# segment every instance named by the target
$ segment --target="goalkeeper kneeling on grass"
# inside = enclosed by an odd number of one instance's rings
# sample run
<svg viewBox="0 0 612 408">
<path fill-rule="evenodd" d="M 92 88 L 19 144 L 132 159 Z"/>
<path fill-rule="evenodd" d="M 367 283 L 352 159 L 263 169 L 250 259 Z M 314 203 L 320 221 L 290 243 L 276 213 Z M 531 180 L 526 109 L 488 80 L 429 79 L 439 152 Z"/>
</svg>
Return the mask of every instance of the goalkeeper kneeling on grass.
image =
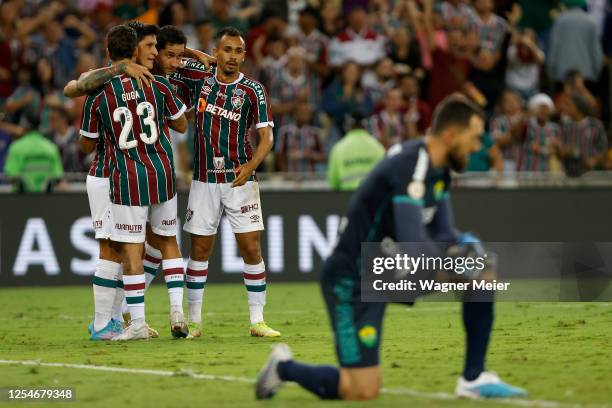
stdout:
<svg viewBox="0 0 612 408">
<path fill-rule="evenodd" d="M 397 242 L 422 242 L 425 254 L 439 254 L 442 250 L 435 242 L 454 243 L 450 246 L 455 251 L 459 248 L 473 246 L 475 242 L 457 233 L 453 225 L 448 192 L 451 170 L 461 172 L 466 168 L 469 154 L 480 149 L 480 138 L 484 129 L 484 115 L 480 109 L 462 96 L 450 96 L 439 105 L 434 114 L 431 131 L 424 139 L 409 141 L 392 148 L 386 158 L 375 167 L 352 197 L 347 214 L 348 221 L 331 256 L 325 261 L 321 274 L 321 288 L 331 322 L 339 366 L 314 366 L 295 361 L 288 346 L 284 344 L 276 345 L 258 377 L 256 385 L 257 399 L 272 398 L 284 382 L 294 382 L 324 399 L 366 400 L 376 398 L 382 383 L 379 355 L 382 332 L 382 322 L 386 303 L 361 303 L 360 271 L 356 260 L 361 258 L 361 243 L 366 242 L 380 242 L 387 236 Z M 526 395 L 525 391 L 502 382 L 496 374 L 485 370 L 485 358 L 493 322 L 493 302 L 463 302 L 463 319 L 467 343 L 464 369 L 456 384 L 456 394 L 461 397 L 513 397 Z"/>
</svg>

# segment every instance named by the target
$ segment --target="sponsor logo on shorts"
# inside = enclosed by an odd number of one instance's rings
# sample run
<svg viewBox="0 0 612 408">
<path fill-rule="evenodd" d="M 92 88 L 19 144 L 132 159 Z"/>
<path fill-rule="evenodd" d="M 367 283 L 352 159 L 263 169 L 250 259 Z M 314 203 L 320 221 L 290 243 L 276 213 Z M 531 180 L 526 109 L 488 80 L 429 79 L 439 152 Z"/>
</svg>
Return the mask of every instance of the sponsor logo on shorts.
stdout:
<svg viewBox="0 0 612 408">
<path fill-rule="evenodd" d="M 255 204 L 244 205 L 246 206 L 241 206 L 241 213 L 245 213 L 257 210 L 259 209 L 259 204 L 257 203 L 253 203 Z"/>
<path fill-rule="evenodd" d="M 116 223 L 115 225 L 115 229 L 119 231 L 123 231 L 131 233 L 141 233 L 142 231 L 142 225 L 138 224 L 122 224 Z"/>
<path fill-rule="evenodd" d="M 251 218 L 251 223 L 255 224 L 260 222 L 260 216 L 256 214 L 249 216 L 250 220 Z"/>
<path fill-rule="evenodd" d="M 101 220 L 94 220 L 93 222 L 93 226 L 94 230 L 103 228 L 103 221 Z"/>
<path fill-rule="evenodd" d="M 176 226 L 177 222 L 175 217 L 174 219 L 166 220 L 162 220 L 162 225 L 165 226 Z"/>
<path fill-rule="evenodd" d="M 186 219 L 188 222 L 192 219 L 194 212 L 192 209 L 188 208 L 186 212 Z"/>
<path fill-rule="evenodd" d="M 358 331 L 358 335 L 359 339 L 363 345 L 370 348 L 375 346 L 377 344 L 378 336 L 377 331 L 375 327 L 370 325 L 365 325 Z"/>
</svg>

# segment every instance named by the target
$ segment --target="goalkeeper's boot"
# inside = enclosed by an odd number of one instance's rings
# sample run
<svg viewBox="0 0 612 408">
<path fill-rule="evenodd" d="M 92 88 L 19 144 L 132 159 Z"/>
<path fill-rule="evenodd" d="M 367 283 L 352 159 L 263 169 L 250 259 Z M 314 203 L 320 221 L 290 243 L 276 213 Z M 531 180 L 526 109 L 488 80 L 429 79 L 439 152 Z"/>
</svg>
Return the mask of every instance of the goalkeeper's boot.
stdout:
<svg viewBox="0 0 612 408">
<path fill-rule="evenodd" d="M 187 335 L 187 339 L 191 339 L 200 338 L 202 335 L 202 323 L 189 322 L 188 326 L 189 334 Z"/>
<path fill-rule="evenodd" d="M 171 333 L 174 338 L 186 338 L 189 332 L 186 321 L 183 313 L 179 311 L 174 311 L 170 313 L 170 323 Z"/>
<path fill-rule="evenodd" d="M 93 322 L 89 325 L 90 333 L 90 340 L 95 341 L 106 340 L 110 340 L 115 337 L 121 334 L 123 332 L 118 329 L 113 320 L 111 320 L 105 327 L 98 331 L 94 331 Z"/>
<path fill-rule="evenodd" d="M 280 337 L 281 333 L 271 328 L 263 321 L 250 325 L 250 335 L 253 337 Z"/>
<path fill-rule="evenodd" d="M 283 343 L 273 345 L 271 354 L 268 359 L 260 371 L 256 380 L 255 388 L 256 398 L 259 399 L 267 399 L 272 398 L 283 384 L 283 382 L 278 373 L 278 363 L 288 361 L 293 358 L 292 353 L 288 345 Z"/>
<path fill-rule="evenodd" d="M 141 340 L 147 340 L 150 338 L 148 325 L 144 322 L 138 324 L 132 321 L 129 326 L 125 329 L 123 333 L 119 335 L 112 338 L 112 341 L 118 341 Z"/>
<path fill-rule="evenodd" d="M 461 377 L 458 379 L 455 391 L 457 396 L 475 399 L 476 398 L 500 398 L 523 397 L 527 396 L 527 392 L 524 390 L 505 383 L 499 378 L 495 372 L 482 372 L 479 377 L 472 381 L 468 381 Z"/>
</svg>

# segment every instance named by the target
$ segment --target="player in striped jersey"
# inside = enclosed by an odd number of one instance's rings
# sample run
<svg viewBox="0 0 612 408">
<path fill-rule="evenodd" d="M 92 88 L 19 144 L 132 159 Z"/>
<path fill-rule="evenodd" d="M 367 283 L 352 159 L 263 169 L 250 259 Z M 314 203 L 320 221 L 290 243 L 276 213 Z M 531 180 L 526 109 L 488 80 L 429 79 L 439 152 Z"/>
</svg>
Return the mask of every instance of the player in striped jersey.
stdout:
<svg viewBox="0 0 612 408">
<path fill-rule="evenodd" d="M 109 241 L 110 231 L 106 231 L 105 238 L 99 238 L 102 272 L 98 266 L 93 281 L 94 294 L 95 318 L 90 327 L 91 340 L 106 339 L 115 335 L 107 332 L 100 334 L 93 333 L 93 329 L 104 324 L 111 319 L 115 326 L 122 327 L 117 322 L 123 323 L 125 317 L 129 320 L 128 306 L 125 302 L 122 277 L 122 272 L 119 255 L 114 253 Z M 63 90 L 66 97 L 78 97 L 90 94 L 115 76 L 125 74 L 136 79 L 140 87 L 154 78 L 147 67 L 152 68 L 151 55 L 151 45 L 157 32 L 155 26 L 150 26 L 137 35 L 140 39 L 136 51 L 136 61 L 126 59 L 110 66 L 87 72 L 81 75 L 78 80 L 71 80 Z M 108 145 L 104 142 L 104 138 L 98 138 L 96 154 L 87 182 L 87 189 L 94 225 L 104 225 L 100 220 L 101 215 L 110 210 L 109 179 L 108 181 L 110 156 L 105 150 Z M 107 297 L 111 296 L 114 289 L 115 295 L 111 311 L 109 309 Z M 149 327 L 149 337 L 158 337 L 158 332 Z M 107 269 L 115 271 L 113 279 L 108 279 L 111 275 Z M 161 263 L 161 253 L 159 253 L 157 264 Z M 106 223 L 109 229 L 111 223 Z"/>
<path fill-rule="evenodd" d="M 136 62 L 126 60 L 114 65 L 85 73 L 76 81 L 72 81 L 64 88 L 65 96 L 74 97 L 89 94 L 116 75 L 126 74 L 139 81 L 139 87 L 154 78 L 149 70 L 167 77 L 178 68 L 181 56 L 185 53 L 197 58 L 204 64 L 214 61 L 213 57 L 199 51 L 184 48 L 186 41 L 176 40 L 176 33 L 182 35 L 181 31 L 174 27 L 168 26 L 158 30 L 156 26 L 143 24 L 138 22 L 131 22 L 127 24 L 136 31 L 139 41 L 137 49 Z M 144 267 L 146 280 L 145 289 L 149 286 L 155 276 L 162 261 L 162 255 L 158 243 L 148 223 L 145 247 Z M 110 208 L 109 185 L 108 178 L 100 180 L 92 179 L 89 197 L 93 215 L 96 207 Z M 113 319 L 118 320 L 123 320 L 122 311 L 129 321 L 128 307 L 124 297 L 123 284 L 120 278 L 117 282 L 116 295 L 112 313 Z M 180 288 L 172 287 L 175 283 L 171 280 L 167 283 L 169 292 L 180 292 Z M 157 46 L 159 52 L 156 58 L 154 38 L 156 34 L 162 43 Z M 181 333 L 183 323 L 176 321 L 174 332 Z M 157 331 L 149 327 L 150 337 L 157 337 Z M 172 141 L 179 133 L 170 128 Z M 100 149 L 104 147 L 103 138 L 99 138 L 99 145 Z M 106 161 L 104 165 L 108 170 L 108 155 L 105 155 Z M 178 302 L 179 295 L 170 295 Z M 100 286 L 94 283 L 94 291 Z"/>
<path fill-rule="evenodd" d="M 183 114 L 185 107 L 173 92 L 169 83 L 163 77 L 155 77 L 150 86 L 138 89 L 134 80 L 124 74 L 115 77 L 93 94 L 88 96 L 85 105 L 81 132 L 84 151 L 93 150 L 97 138 L 102 134 L 109 146 L 107 151 L 111 154 L 110 177 L 111 217 L 112 221 L 111 240 L 117 242 L 124 266 L 124 287 L 132 321 L 123 334 L 112 339 L 119 340 L 149 338 L 144 316 L 144 286 L 145 281 L 142 264 L 142 244 L 145 239 L 145 225 L 148 217 L 154 231 L 160 238 L 166 279 L 169 287 L 177 290 L 169 291 L 171 302 L 171 317 L 173 336 L 178 337 L 187 335 L 182 314 L 182 298 L 183 276 L 182 260 L 176 241 L 176 212 L 175 179 L 168 124 L 181 131 L 185 130 L 187 123 Z M 108 52 L 114 62 L 130 56 L 128 46 L 133 42 L 138 43 L 135 31 L 127 26 L 119 26 L 112 29 L 107 36 Z M 182 321 L 182 331 L 173 325 L 178 321 Z M 146 41 L 155 48 L 155 37 Z"/>
<path fill-rule="evenodd" d="M 95 317 L 89 327 L 91 340 L 109 340 L 123 332 L 123 321 L 121 305 L 123 297 L 122 268 L 120 255 L 116 252 L 110 240 L 110 229 L 111 225 L 110 214 L 111 203 L 109 193 L 110 189 L 109 178 L 110 171 L 109 167 L 110 159 L 109 145 L 104 142 L 104 138 L 97 138 L 95 157 L 91 164 L 86 183 L 95 236 L 99 243 L 99 258 L 94 275 L 93 284 Z M 92 92 L 111 78 L 120 74 L 128 74 L 136 79 L 141 83 L 154 78 L 144 66 L 139 65 L 126 58 L 110 67 L 88 72 L 80 77 L 78 81 L 74 80 L 69 82 L 64 89 L 64 94 L 69 97 L 77 97 Z M 157 337 L 157 331 L 149 327 L 149 337 Z"/>
<path fill-rule="evenodd" d="M 184 230 L 191 233 L 191 255 L 187 269 L 186 283 L 191 337 L 201 337 L 201 312 L 204 287 L 208 271 L 208 260 L 212 250 L 218 225 L 224 209 L 229 220 L 244 261 L 243 277 L 247 291 L 250 314 L 250 335 L 261 337 L 278 337 L 280 333 L 266 325 L 263 316 L 266 294 L 265 266 L 261 256 L 260 243 L 260 231 L 264 229 L 258 185 L 255 176 L 255 170 L 270 150 L 273 142 L 272 129 L 274 125 L 266 91 L 260 83 L 244 76 L 239 69 L 245 58 L 245 43 L 240 31 L 230 27 L 217 32 L 214 54 L 218 63 L 214 69 L 208 69 L 196 62 L 188 62 L 176 75 L 189 88 L 188 105 L 195 110 L 194 172 Z M 257 129 L 260 141 L 255 152 L 247 138 L 248 131 L 254 123 Z"/>
</svg>

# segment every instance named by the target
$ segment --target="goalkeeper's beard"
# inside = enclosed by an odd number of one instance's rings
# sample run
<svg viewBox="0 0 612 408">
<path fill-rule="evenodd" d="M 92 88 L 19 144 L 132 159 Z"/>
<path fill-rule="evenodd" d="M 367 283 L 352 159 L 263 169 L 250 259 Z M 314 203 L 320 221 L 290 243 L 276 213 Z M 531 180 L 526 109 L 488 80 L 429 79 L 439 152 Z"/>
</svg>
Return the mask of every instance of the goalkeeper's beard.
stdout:
<svg viewBox="0 0 612 408">
<path fill-rule="evenodd" d="M 452 152 L 450 153 L 448 158 L 449 166 L 452 170 L 459 173 L 464 172 L 467 167 L 468 161 L 467 156 L 461 156 L 456 152 Z"/>
</svg>

